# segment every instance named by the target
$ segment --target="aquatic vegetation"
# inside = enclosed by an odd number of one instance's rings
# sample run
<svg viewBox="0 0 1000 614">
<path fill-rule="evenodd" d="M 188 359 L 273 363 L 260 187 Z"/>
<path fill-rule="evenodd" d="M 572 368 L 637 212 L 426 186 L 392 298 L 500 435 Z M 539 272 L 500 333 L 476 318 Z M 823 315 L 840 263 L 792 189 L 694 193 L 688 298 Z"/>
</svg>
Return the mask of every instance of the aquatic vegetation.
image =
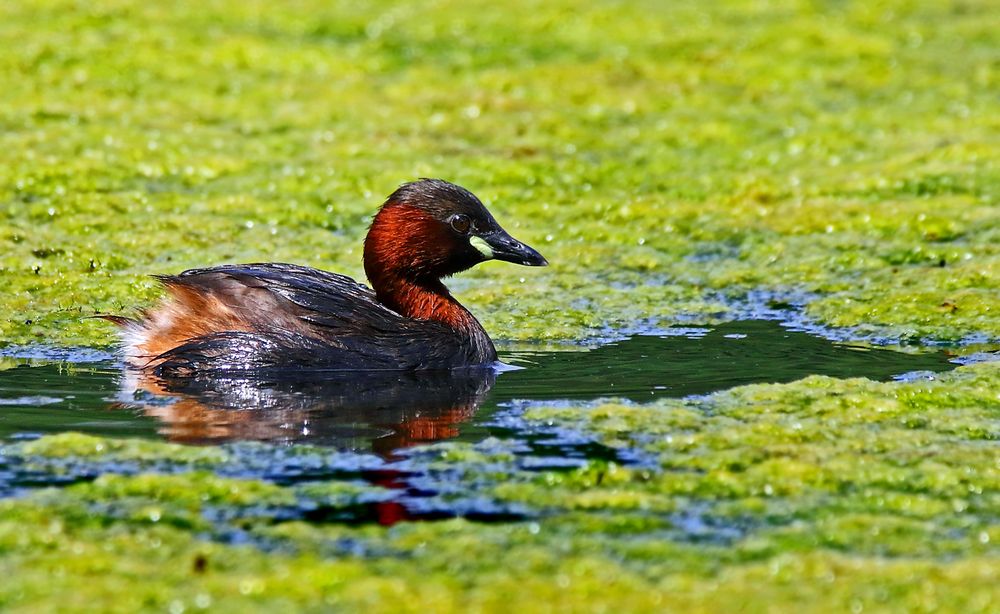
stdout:
<svg viewBox="0 0 1000 614">
<path fill-rule="evenodd" d="M 80 454 L 77 468 L 101 463 L 101 477 L 58 488 L 43 488 L 0 502 L 0 568 L 9 580 L 0 586 L 0 606 L 74 604 L 105 608 L 310 607 L 318 603 L 353 608 L 456 611 L 559 607 L 570 610 L 746 608 L 877 609 L 988 611 L 1000 596 L 1000 472 L 993 445 L 1000 436 L 1000 400 L 994 387 L 1000 363 L 984 363 L 913 382 L 877 383 L 860 379 L 809 378 L 792 384 L 747 386 L 705 397 L 640 404 L 603 403 L 587 407 L 531 406 L 521 418 L 539 427 L 571 430 L 611 447 L 641 451 L 639 462 L 586 461 L 573 468 L 545 468 L 509 442 L 447 443 L 415 449 L 399 467 L 425 476 L 414 483 L 424 490 L 462 492 L 495 505 L 517 504 L 522 518 L 483 524 L 456 497 L 451 508 L 467 518 L 380 526 L 370 506 L 406 499 L 405 493 L 365 485 L 350 476 L 303 482 L 281 480 L 264 459 L 284 459 L 290 451 L 279 446 L 226 446 L 213 453 L 214 473 L 204 472 L 204 459 L 171 444 L 126 442 L 69 434 L 0 447 L 0 463 L 28 468 L 43 483 L 47 460 L 64 460 L 63 448 L 92 450 L 105 445 L 109 456 Z M 332 465 L 372 470 L 378 463 L 327 450 L 298 446 L 292 454 L 311 459 L 342 457 Z"/>
<path fill-rule="evenodd" d="M 1000 189 L 995 7 L 989 1 L 848 3 L 738 2 L 437 2 L 431 11 L 396 2 L 216 0 L 165 5 L 127 0 L 46 0 L 0 4 L 0 76 L 0 344 L 110 347 L 114 331 L 94 313 L 126 314 L 152 303 L 161 291 L 148 275 L 228 262 L 289 261 L 361 276 L 361 240 L 376 206 L 400 181 L 439 176 L 473 188 L 512 233 L 540 249 L 553 265 L 535 272 L 488 266 L 449 284 L 499 341 L 538 343 L 577 341 L 676 323 L 719 322 L 747 310 L 795 308 L 846 338 L 987 342 L 999 338 Z M 983 362 L 894 382 L 814 377 L 677 400 L 511 404 L 505 417 L 539 433 L 586 443 L 603 454 L 565 459 L 503 439 L 413 447 L 400 462 L 302 445 L 233 444 L 208 449 L 69 433 L 0 445 L 0 610 L 203 610 L 328 609 L 424 611 L 871 611 L 991 611 L 1000 599 L 999 363 Z M 88 394 L 115 396 L 106 373 L 101 388 Z M 0 358 L 0 370 L 22 363 Z"/>
<path fill-rule="evenodd" d="M 257 1 L 184 3 L 167 8 L 126 1 L 86 3 L 51 0 L 0 7 L 0 70 L 6 84 L 0 118 L 0 338 L 5 343 L 111 344 L 109 325 L 81 317 L 96 313 L 127 313 L 152 301 L 159 291 L 147 275 L 227 262 L 291 261 L 361 276 L 361 241 L 374 208 L 398 183 L 419 176 L 442 176 L 473 188 L 514 232 L 549 256 L 550 270 L 524 272 L 497 266 L 456 279 L 452 287 L 494 334 L 513 340 L 578 339 L 643 322 L 668 323 L 683 314 L 718 314 L 757 287 L 814 292 L 807 312 L 819 321 L 887 337 L 949 339 L 1000 334 L 994 303 L 998 288 L 1000 115 L 993 50 L 997 20 L 989 2 L 819 5 L 803 2 L 750 3 L 530 3 L 523 11 L 488 3 L 444 2 L 425 12 L 404 4 L 307 2 L 285 7 Z"/>
</svg>

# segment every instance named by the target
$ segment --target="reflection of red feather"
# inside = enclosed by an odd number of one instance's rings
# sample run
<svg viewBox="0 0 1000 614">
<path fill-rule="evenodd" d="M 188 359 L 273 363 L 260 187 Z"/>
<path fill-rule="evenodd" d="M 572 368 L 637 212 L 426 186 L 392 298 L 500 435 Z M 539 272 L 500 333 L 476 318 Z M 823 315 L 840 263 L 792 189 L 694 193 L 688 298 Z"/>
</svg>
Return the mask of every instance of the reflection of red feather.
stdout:
<svg viewBox="0 0 1000 614">
<path fill-rule="evenodd" d="M 381 502 L 374 504 L 377 521 L 381 526 L 390 526 L 409 519 L 411 515 L 401 503 L 391 502 Z"/>
<path fill-rule="evenodd" d="M 390 501 L 373 503 L 373 512 L 379 525 L 391 526 L 402 521 L 411 519 L 411 514 L 401 503 Z M 399 490 L 407 488 L 407 484 L 402 478 L 401 474 L 395 471 L 377 471 L 364 474 L 365 479 L 374 485 L 391 490 Z"/>
<path fill-rule="evenodd" d="M 398 373 L 388 372 L 363 374 L 349 372 L 308 374 L 302 379 L 243 378 L 161 379 L 149 371 L 128 370 L 122 384 L 126 407 L 137 407 L 160 422 L 158 432 L 174 442 L 196 444 L 251 440 L 313 443 L 373 452 L 384 458 L 395 458 L 399 449 L 458 436 L 461 425 L 472 418 L 489 393 L 495 378 L 495 371 L 473 370 Z M 155 395 L 134 395 L 136 390 Z"/>
</svg>

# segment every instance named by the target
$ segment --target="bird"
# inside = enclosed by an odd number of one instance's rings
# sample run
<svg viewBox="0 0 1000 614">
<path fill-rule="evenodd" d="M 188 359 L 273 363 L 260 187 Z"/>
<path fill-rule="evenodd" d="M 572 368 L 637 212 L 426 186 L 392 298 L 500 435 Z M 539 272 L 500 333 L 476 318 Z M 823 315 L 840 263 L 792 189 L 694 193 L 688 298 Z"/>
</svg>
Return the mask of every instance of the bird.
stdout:
<svg viewBox="0 0 1000 614">
<path fill-rule="evenodd" d="M 156 276 L 166 290 L 164 299 L 135 318 L 103 316 L 119 325 L 126 366 L 165 378 L 210 376 L 223 373 L 331 371 L 414 371 L 490 368 L 498 359 L 494 343 L 476 317 L 452 296 L 441 280 L 491 259 L 527 266 L 545 266 L 549 263 L 538 251 L 508 234 L 472 192 L 446 180 L 425 178 L 400 185 L 379 208 L 364 239 L 363 266 L 371 288 L 347 276 L 295 264 L 277 263 L 232 264 L 187 270 L 176 275 Z"/>
</svg>

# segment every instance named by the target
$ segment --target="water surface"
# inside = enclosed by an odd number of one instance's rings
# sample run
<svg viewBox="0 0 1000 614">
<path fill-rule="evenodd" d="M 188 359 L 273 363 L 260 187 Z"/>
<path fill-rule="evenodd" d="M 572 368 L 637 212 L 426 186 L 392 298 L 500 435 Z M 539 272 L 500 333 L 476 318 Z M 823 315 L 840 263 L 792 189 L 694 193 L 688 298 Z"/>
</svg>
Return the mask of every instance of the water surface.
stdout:
<svg viewBox="0 0 1000 614">
<path fill-rule="evenodd" d="M 296 380 L 268 378 L 165 382 L 124 376 L 116 362 L 76 363 L 13 359 L 0 374 L 0 438 L 27 438 L 49 433 L 77 431 L 110 436 L 159 437 L 186 443 L 206 444 L 245 440 L 310 443 L 389 456 L 396 450 L 420 443 L 446 439 L 479 440 L 488 436 L 517 437 L 508 424 L 498 425 L 497 414 L 517 401 L 584 401 L 612 397 L 640 403 L 654 398 L 701 395 L 745 384 L 793 381 L 813 374 L 886 380 L 911 372 L 940 372 L 954 367 L 944 352 L 909 353 L 835 343 L 807 333 L 791 330 L 773 321 L 743 321 L 701 329 L 673 329 L 662 335 L 637 336 L 591 349 L 501 352 L 502 360 L 520 369 L 488 373 L 360 376 L 356 374 L 313 374 Z"/>
</svg>

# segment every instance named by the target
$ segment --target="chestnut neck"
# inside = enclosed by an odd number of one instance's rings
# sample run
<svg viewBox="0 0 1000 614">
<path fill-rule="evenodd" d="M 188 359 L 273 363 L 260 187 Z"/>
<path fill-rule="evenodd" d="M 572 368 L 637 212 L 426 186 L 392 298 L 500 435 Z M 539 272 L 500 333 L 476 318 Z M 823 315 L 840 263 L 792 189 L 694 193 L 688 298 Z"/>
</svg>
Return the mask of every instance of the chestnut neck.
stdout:
<svg viewBox="0 0 1000 614">
<path fill-rule="evenodd" d="M 379 302 L 404 316 L 416 319 L 442 322 L 455 330 L 467 332 L 473 329 L 481 328 L 478 322 L 471 313 L 454 298 L 440 281 L 430 283 L 424 282 L 418 283 L 403 278 L 381 277 L 378 282 L 371 280 Z"/>
<path fill-rule="evenodd" d="M 439 231 L 439 224 L 420 208 L 411 205 L 390 203 L 383 207 L 375 217 L 364 244 L 364 266 L 366 273 L 380 303 L 406 317 L 442 322 L 457 331 L 475 335 L 485 332 L 475 317 L 456 300 L 441 281 L 441 270 L 448 258 L 447 248 L 450 238 Z"/>
</svg>

